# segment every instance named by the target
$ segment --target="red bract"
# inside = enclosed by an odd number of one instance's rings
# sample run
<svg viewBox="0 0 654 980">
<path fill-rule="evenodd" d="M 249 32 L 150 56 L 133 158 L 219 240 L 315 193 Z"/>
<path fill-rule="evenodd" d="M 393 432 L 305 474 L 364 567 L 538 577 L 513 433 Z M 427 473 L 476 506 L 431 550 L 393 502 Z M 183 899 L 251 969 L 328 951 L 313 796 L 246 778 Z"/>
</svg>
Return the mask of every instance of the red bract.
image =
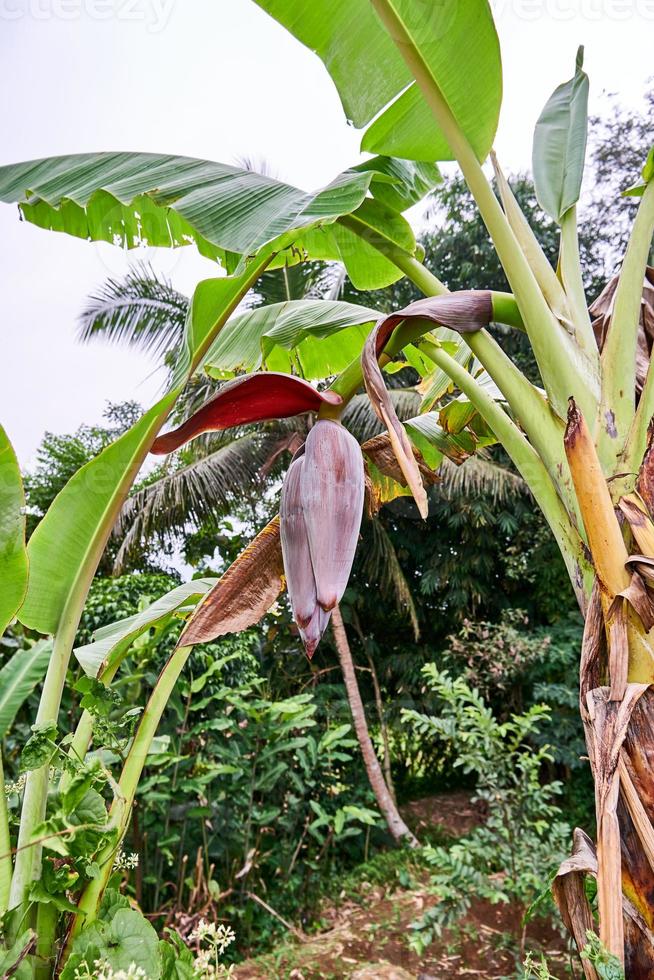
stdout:
<svg viewBox="0 0 654 980">
<path fill-rule="evenodd" d="M 262 372 L 237 379 L 222 386 L 218 394 L 203 406 L 179 427 L 157 438 L 150 451 L 154 454 L 168 454 L 204 432 L 222 430 L 244 424 L 294 416 L 309 412 L 318 412 L 324 403 L 339 405 L 343 399 L 332 391 L 319 392 L 306 381 L 286 374 L 271 372 Z"/>
</svg>

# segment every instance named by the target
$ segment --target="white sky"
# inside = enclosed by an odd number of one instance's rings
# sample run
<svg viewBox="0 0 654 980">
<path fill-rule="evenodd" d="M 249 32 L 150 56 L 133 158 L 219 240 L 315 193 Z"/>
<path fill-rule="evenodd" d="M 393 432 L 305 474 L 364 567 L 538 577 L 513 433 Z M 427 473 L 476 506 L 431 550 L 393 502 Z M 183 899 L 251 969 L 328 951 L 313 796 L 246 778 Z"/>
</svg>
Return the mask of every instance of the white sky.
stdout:
<svg viewBox="0 0 654 980">
<path fill-rule="evenodd" d="M 279 177 L 307 188 L 320 186 L 358 159 L 359 134 L 346 125 L 336 92 L 321 63 L 249 0 L 0 0 L 0 164 L 62 153 L 107 150 L 136 150 L 175 153 L 230 162 L 243 154 L 267 159 Z M 75 319 L 88 294 L 109 275 L 121 275 L 133 260 L 144 256 L 186 292 L 216 269 L 191 249 L 123 253 L 110 245 L 92 244 L 18 222 L 15 208 L 0 205 L 0 289 L 4 353 L 0 386 L 0 416 L 24 465 L 29 465 L 44 431 L 72 432 L 81 422 L 99 422 L 105 402 L 135 398 L 147 406 L 155 398 L 160 382 L 146 356 L 98 344 L 83 347 L 75 341 Z M 503 50 L 505 98 L 496 146 L 506 171 L 528 167 L 534 121 L 552 89 L 572 74 L 577 44 L 586 45 L 585 67 L 591 77 L 591 111 L 599 110 L 602 90 L 618 91 L 626 104 L 638 106 L 647 79 L 653 74 L 654 0 L 492 0 Z"/>
</svg>

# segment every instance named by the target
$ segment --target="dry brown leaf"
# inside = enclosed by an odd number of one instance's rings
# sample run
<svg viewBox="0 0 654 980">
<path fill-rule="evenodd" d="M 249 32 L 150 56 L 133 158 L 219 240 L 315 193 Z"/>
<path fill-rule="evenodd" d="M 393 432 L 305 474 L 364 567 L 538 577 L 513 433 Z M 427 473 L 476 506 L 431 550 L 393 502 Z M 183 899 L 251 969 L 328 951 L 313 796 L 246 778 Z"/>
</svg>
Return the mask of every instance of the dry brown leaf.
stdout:
<svg viewBox="0 0 654 980">
<path fill-rule="evenodd" d="M 636 485 L 638 491 L 649 514 L 654 514 L 654 424 L 650 422 L 648 433 L 648 443 L 639 472 Z"/>
<path fill-rule="evenodd" d="M 587 931 L 595 929 L 593 915 L 585 891 L 584 880 L 587 873 L 597 877 L 597 857 L 593 843 L 583 830 L 576 828 L 573 835 L 573 846 L 571 855 L 560 866 L 552 886 L 553 896 L 566 927 L 573 937 L 580 952 L 587 943 Z M 597 980 L 597 974 L 592 964 L 587 959 L 581 959 L 586 980 Z"/>
<path fill-rule="evenodd" d="M 639 698 L 632 711 L 619 759 L 619 772 L 622 791 L 618 814 L 620 820 L 623 894 L 623 910 L 625 914 L 625 939 L 626 977 L 654 977 L 654 942 L 651 906 L 652 882 L 652 869 L 650 862 L 652 843 L 651 830 L 654 819 L 654 786 L 652 782 L 652 772 L 654 756 L 654 691 L 650 688 Z M 627 774 L 630 786 L 624 780 Z"/>
<path fill-rule="evenodd" d="M 210 641 L 226 634 L 239 632 L 256 624 L 272 606 L 284 587 L 284 577 L 278 515 L 265 527 L 236 559 L 207 595 L 190 619 L 179 641 L 180 646 Z"/>
<path fill-rule="evenodd" d="M 597 579 L 593 587 L 584 625 L 580 667 L 580 707 L 582 718 L 587 714 L 586 697 L 589 691 L 600 686 L 601 675 L 606 661 L 606 636 L 601 598 L 601 589 Z"/>
<path fill-rule="evenodd" d="M 641 497 L 636 494 L 627 494 L 620 499 L 618 505 L 620 510 L 626 519 L 639 549 L 645 554 L 654 558 L 654 524 L 650 517 L 645 504 Z"/>
<path fill-rule="evenodd" d="M 621 597 L 617 597 L 612 604 L 607 623 L 608 629 L 608 638 L 610 693 L 610 701 L 621 701 L 624 696 L 627 684 L 629 653 L 629 645 L 627 627 L 627 616 L 626 603 Z"/>
<path fill-rule="evenodd" d="M 654 333 L 654 268 L 647 267 L 644 278 L 638 339 L 637 354 L 636 389 L 639 394 L 642 390 L 649 364 Z M 602 350 L 610 324 L 613 311 L 616 290 L 619 279 L 619 274 L 611 279 L 589 309 L 593 328 L 599 349 Z"/>
</svg>

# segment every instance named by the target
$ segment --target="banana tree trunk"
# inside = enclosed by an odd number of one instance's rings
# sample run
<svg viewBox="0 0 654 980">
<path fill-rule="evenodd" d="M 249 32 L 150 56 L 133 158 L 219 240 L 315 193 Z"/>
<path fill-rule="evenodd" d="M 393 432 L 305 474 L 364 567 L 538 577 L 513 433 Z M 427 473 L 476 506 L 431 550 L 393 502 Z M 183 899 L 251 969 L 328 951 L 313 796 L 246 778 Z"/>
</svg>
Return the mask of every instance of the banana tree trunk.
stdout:
<svg viewBox="0 0 654 980">
<path fill-rule="evenodd" d="M 419 847 L 419 842 L 406 825 L 399 813 L 387 786 L 369 734 L 364 708 L 356 678 L 353 660 L 340 610 L 338 605 L 332 610 L 332 627 L 334 640 L 342 671 L 356 736 L 361 750 L 369 782 L 380 810 L 384 817 L 391 835 L 398 843 L 407 844 L 412 847 Z"/>
<path fill-rule="evenodd" d="M 589 873 L 596 877 L 600 938 L 607 949 L 623 963 L 627 980 L 654 978 L 654 690 L 654 600 L 647 587 L 654 578 L 654 496 L 654 458 L 650 447 L 641 468 L 634 493 L 612 496 L 583 416 L 571 401 L 565 439 L 566 451 L 597 577 L 586 614 L 580 673 L 580 707 L 595 786 L 597 839 L 596 852 L 588 839 L 577 838 L 574 855 L 561 867 L 554 891 L 561 911 L 580 948 L 585 945 L 587 927 L 594 922 L 586 896 L 577 879 Z M 585 975 L 590 980 L 598 976 L 593 966 L 584 960 Z"/>
</svg>

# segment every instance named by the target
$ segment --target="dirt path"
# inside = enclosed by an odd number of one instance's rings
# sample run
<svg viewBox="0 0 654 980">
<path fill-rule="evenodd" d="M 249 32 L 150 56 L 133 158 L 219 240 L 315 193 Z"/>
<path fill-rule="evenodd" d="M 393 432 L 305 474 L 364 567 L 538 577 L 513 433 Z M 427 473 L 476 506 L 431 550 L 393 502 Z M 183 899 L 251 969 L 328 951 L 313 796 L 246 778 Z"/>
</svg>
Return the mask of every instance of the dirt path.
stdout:
<svg viewBox="0 0 654 980">
<path fill-rule="evenodd" d="M 516 932 L 518 912 L 510 907 L 477 903 L 456 934 L 447 934 L 421 956 L 410 951 L 407 941 L 411 923 L 436 901 L 428 893 L 426 884 L 407 888 L 375 885 L 362 881 L 357 898 L 323 909 L 322 916 L 328 926 L 324 931 L 303 941 L 295 940 L 277 948 L 273 953 L 241 964 L 233 973 L 236 980 L 425 980 L 452 980 L 456 978 L 498 979 L 515 976 L 515 957 L 510 950 L 510 936 Z M 403 809 L 403 815 L 420 837 L 420 829 L 437 823 L 450 832 L 460 834 L 468 832 L 479 819 L 466 794 L 454 793 L 414 803 Z M 551 969 L 556 975 L 563 976 L 567 957 L 564 940 L 543 920 L 534 920 L 528 931 L 531 944 L 546 950 Z"/>
</svg>

